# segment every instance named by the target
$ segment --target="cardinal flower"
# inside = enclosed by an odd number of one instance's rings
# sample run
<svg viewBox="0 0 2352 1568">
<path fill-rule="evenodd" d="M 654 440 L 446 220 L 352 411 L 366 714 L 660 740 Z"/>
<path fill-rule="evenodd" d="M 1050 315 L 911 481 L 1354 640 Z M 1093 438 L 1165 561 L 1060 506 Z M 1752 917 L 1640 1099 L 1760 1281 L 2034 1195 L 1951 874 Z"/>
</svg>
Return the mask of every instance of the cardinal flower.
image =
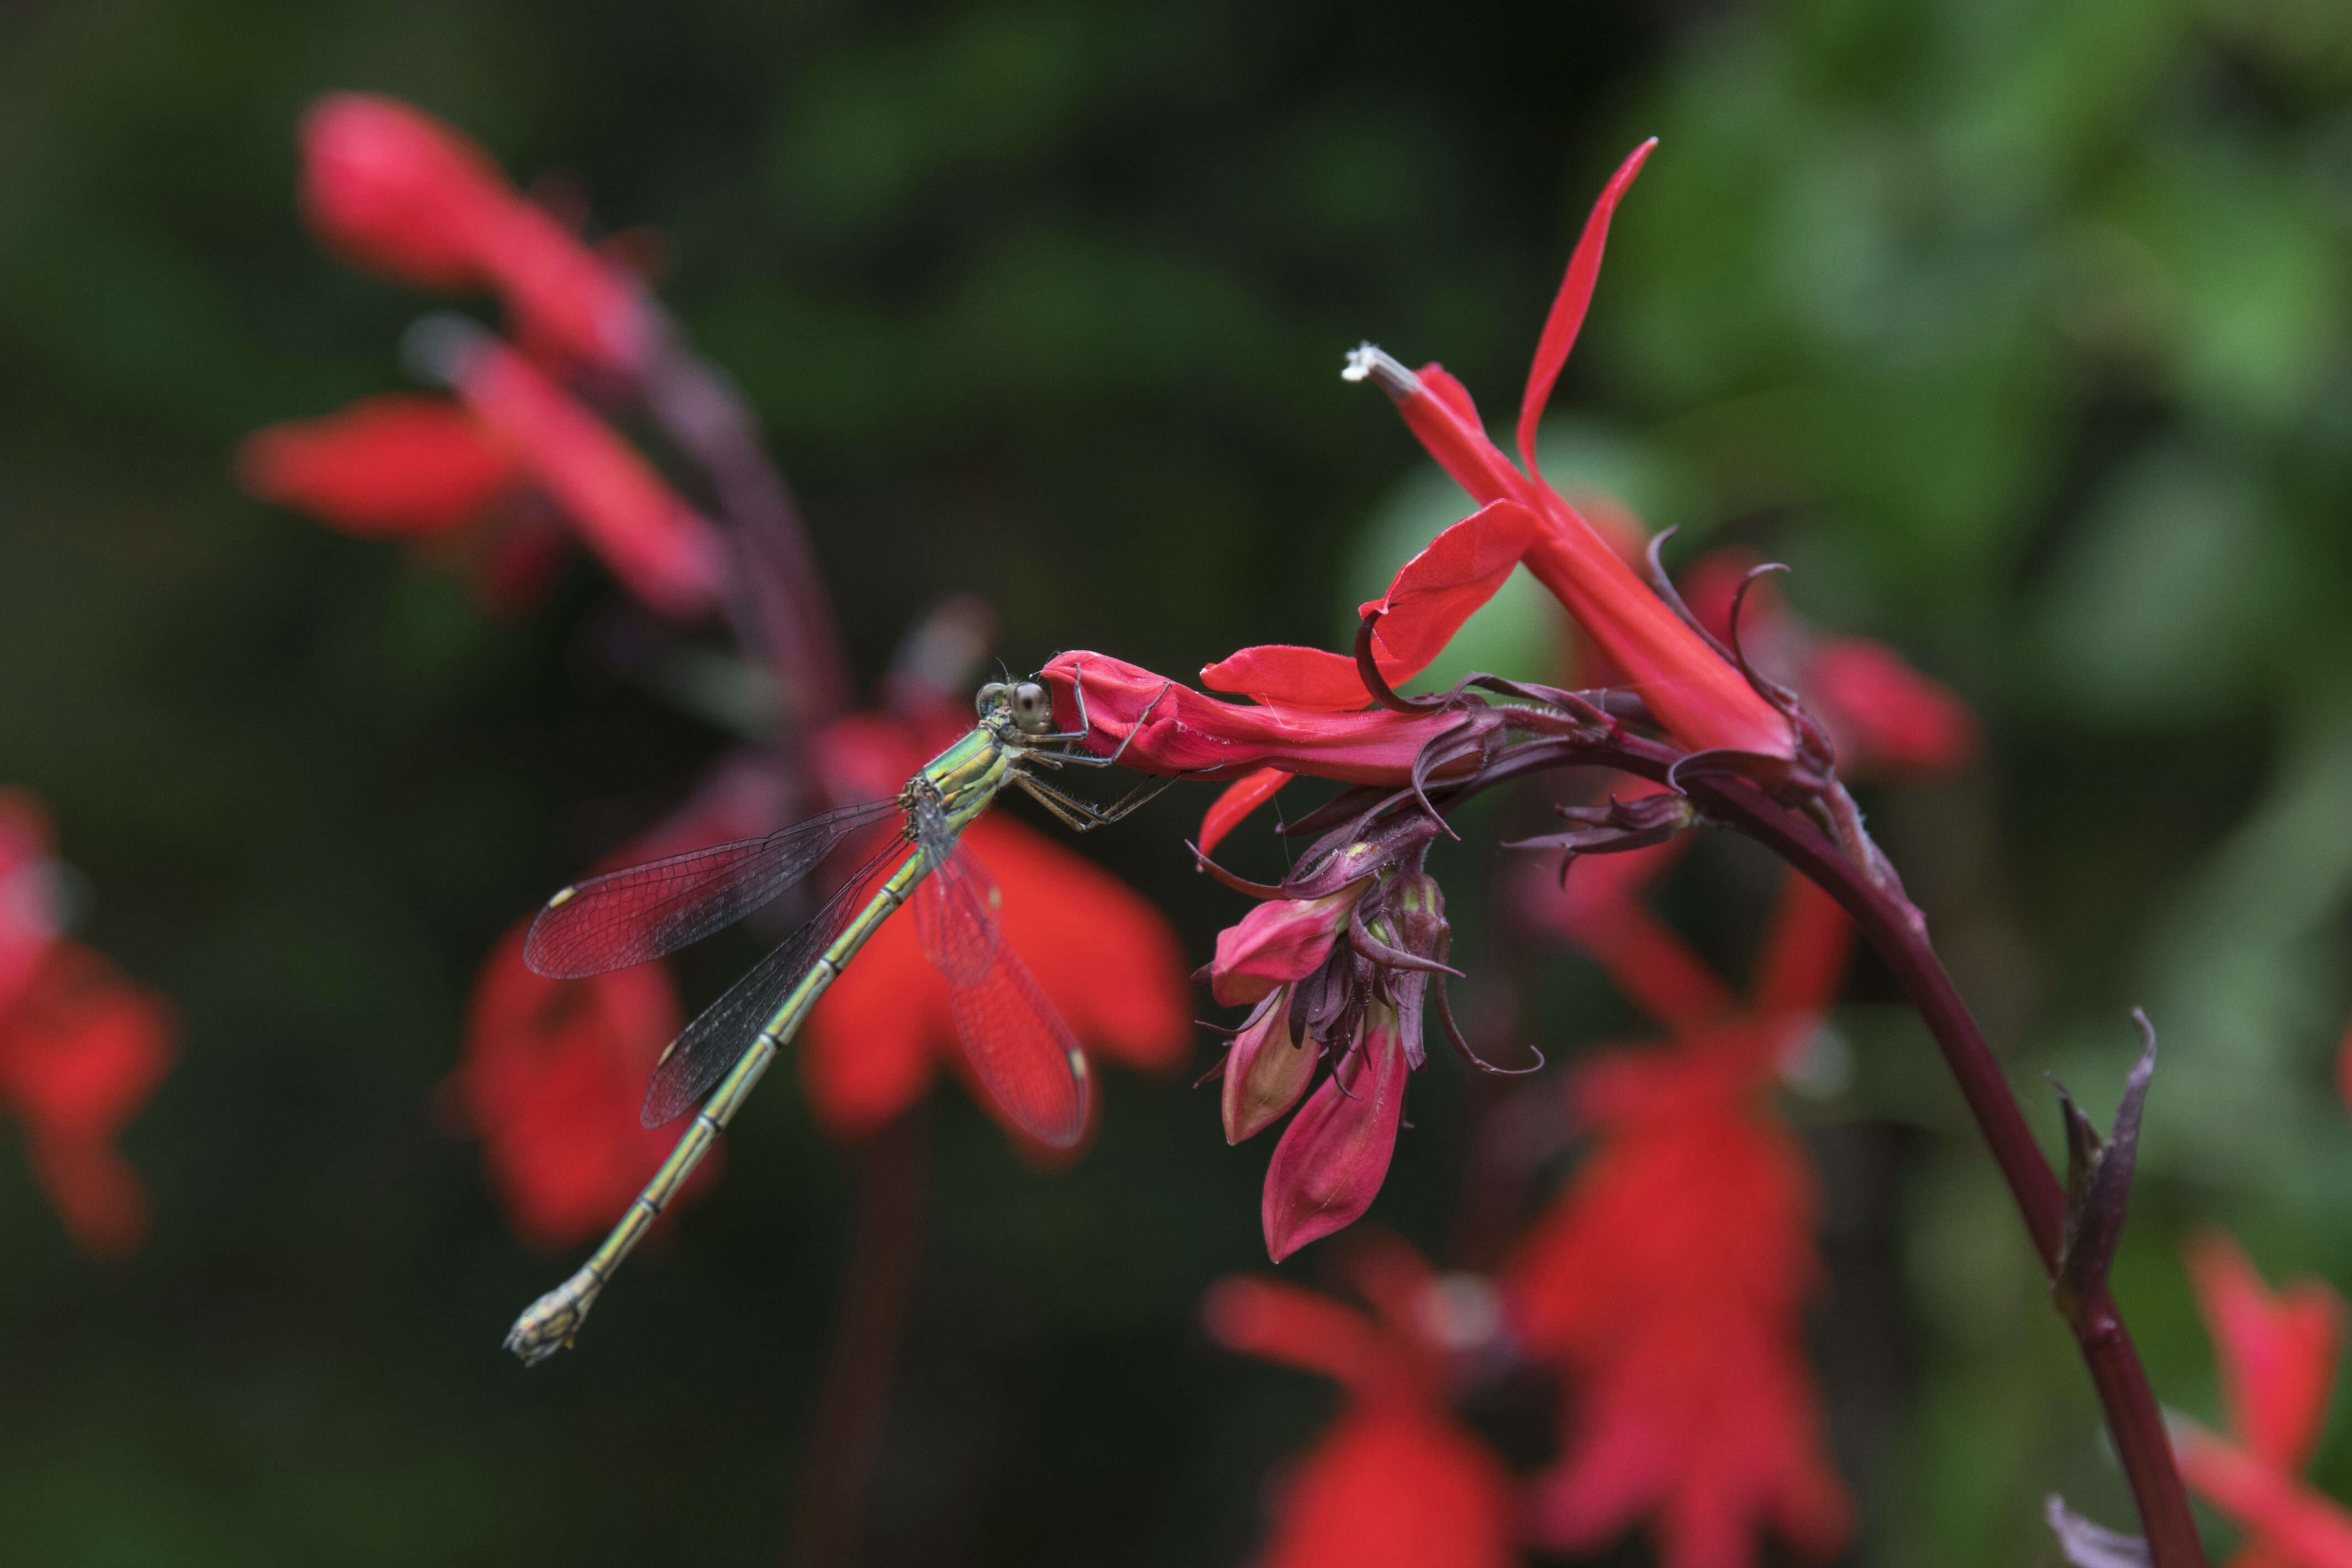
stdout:
<svg viewBox="0 0 2352 1568">
<path fill-rule="evenodd" d="M 2242 1250 L 2225 1235 L 2212 1231 L 2191 1239 L 2187 1258 L 2199 1304 L 2219 1356 L 2226 1437 L 2179 1416 L 2173 1423 L 2174 1445 L 2183 1477 L 2206 1500 L 2243 1527 L 2247 1538 L 2229 1568 L 2352 1568 L 2352 1516 L 2298 1479 L 2317 1447 L 2335 1380 L 2346 1328 L 2347 1304 L 2332 1288 L 2316 1279 L 2301 1280 L 2276 1294 L 2268 1289 Z"/>
<path fill-rule="evenodd" d="M 1002 939 L 1017 952 L 1079 1041 L 1093 1052 L 1138 1069 L 1167 1071 L 1180 1064 L 1189 1044 L 1191 1010 L 1180 945 L 1166 921 L 1150 903 L 1090 862 L 1000 812 L 982 816 L 962 836 L 963 849 L 993 881 L 1002 900 L 994 910 Z M 942 1067 L 961 1075 L 969 1091 L 994 1113 L 994 1104 L 968 1069 L 958 1038 L 946 983 L 922 952 L 911 917 L 887 921 L 821 1000 L 802 1034 L 803 1081 L 819 1123 L 837 1138 L 869 1134 L 913 1104 Z M 867 799 L 895 792 L 966 720 L 940 710 L 923 720 L 862 713 L 839 721 L 815 739 L 818 769 L 837 802 Z"/>
<path fill-rule="evenodd" d="M 1518 1561 L 1513 1543 L 1514 1490 L 1510 1477 L 1483 1444 L 1452 1417 L 1444 1397 L 1456 1358 L 1486 1342 L 1495 1324 L 1492 1300 L 1479 1281 L 1440 1278 L 1399 1242 L 1360 1247 L 1346 1261 L 1353 1284 L 1373 1303 L 1377 1316 L 1329 1297 L 1265 1280 L 1235 1278 L 1213 1287 L 1202 1302 L 1202 1320 L 1212 1338 L 1229 1349 L 1330 1378 L 1345 1390 L 1346 1407 L 1275 1490 L 1275 1520 L 1258 1568 L 1497 1568 Z"/>
<path fill-rule="evenodd" d="M 1582 1554 L 1650 1517 L 1667 1568 L 1742 1568 L 1757 1561 L 1762 1533 L 1771 1530 L 1809 1557 L 1832 1555 L 1850 1532 L 1850 1505 L 1822 1448 L 1820 1403 L 1801 1350 L 1802 1309 L 1820 1277 L 1811 1235 L 1816 1190 L 1798 1143 L 1765 1104 L 1762 1092 L 1834 994 L 1851 946 L 1851 925 L 1826 895 L 1790 874 L 1747 1010 L 1731 1010 L 1719 984 L 1672 1005 L 1680 1032 L 1670 1049 L 1617 1052 L 1583 1068 L 1570 1085 L 1570 1111 L 1599 1141 L 1554 1208 L 1520 1243 L 1503 1281 L 1512 1321 L 1530 1354 L 1561 1367 L 1572 1383 L 1562 1458 L 1536 1485 L 1535 1539 L 1550 1549 Z M 1622 885 L 1569 918 L 1567 930 L 1589 929 L 1613 898 L 1631 899 Z M 1630 860 L 1631 854 L 1581 866 L 1569 880 Z M 1639 1000 L 1656 986 L 1652 973 L 1628 989 Z M 1623 963 L 1624 952 L 1603 946 L 1604 962 Z"/>
<path fill-rule="evenodd" d="M 483 149 L 453 128 L 394 99 L 347 92 L 326 95 L 310 105 L 301 123 L 303 205 L 322 241 L 355 265 L 428 290 L 495 289 L 515 314 L 521 337 L 552 344 L 591 367 L 630 373 L 646 363 L 658 330 L 630 273 L 585 245 L 546 211 L 516 193 Z"/>
<path fill-rule="evenodd" d="M 1435 363 L 1413 372 L 1368 343 L 1349 358 L 1349 379 L 1371 379 L 1391 395 L 1408 426 L 1437 461 L 1482 505 L 1515 501 L 1536 521 L 1523 557 L 1531 573 L 1558 598 L 1612 666 L 1622 671 L 1667 731 L 1692 751 L 1723 750 L 1786 762 L 1798 754 L 1790 721 L 1636 575 L 1602 534 L 1547 482 L 1536 465 L 1535 438 L 1544 408 L 1591 304 L 1612 213 L 1655 143 L 1637 147 L 1612 178 L 1588 220 L 1542 332 L 1520 407 L 1517 438 L 1524 467 L 1514 466 L 1487 437 L 1467 390 Z"/>
<path fill-rule="evenodd" d="M 148 1223 L 148 1204 L 142 1183 L 116 1148 L 116 1138 L 167 1072 L 176 1047 L 176 1019 L 168 1001 L 126 977 L 103 955 L 58 933 L 48 824 L 37 803 L 23 791 L 0 791 L 0 1096 L 26 1126 L 33 1173 L 79 1248 L 95 1256 L 122 1256 L 136 1248 Z"/>
</svg>

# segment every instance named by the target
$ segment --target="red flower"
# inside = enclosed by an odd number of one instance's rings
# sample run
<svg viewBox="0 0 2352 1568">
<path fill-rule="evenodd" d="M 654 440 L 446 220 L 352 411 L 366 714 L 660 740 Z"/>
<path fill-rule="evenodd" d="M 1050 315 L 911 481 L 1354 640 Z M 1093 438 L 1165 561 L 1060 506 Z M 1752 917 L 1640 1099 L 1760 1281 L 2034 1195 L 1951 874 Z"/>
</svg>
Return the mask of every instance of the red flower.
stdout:
<svg viewBox="0 0 2352 1568">
<path fill-rule="evenodd" d="M 1351 358 L 1349 376 L 1378 380 L 1432 456 L 1481 504 L 1516 500 L 1538 521 L 1524 558 L 1530 571 L 1565 605 L 1589 637 L 1643 697 L 1664 728 L 1693 751 L 1723 749 L 1782 759 L 1796 755 L 1790 723 L 1645 584 L 1583 516 L 1544 480 L 1534 464 L 1534 437 L 1545 405 L 1590 305 L 1613 209 L 1655 143 L 1639 146 L 1612 178 L 1589 219 L 1543 331 L 1520 410 L 1517 436 L 1526 471 L 1511 464 L 1487 437 L 1467 390 L 1434 363 L 1415 374 L 1368 344 Z"/>
<path fill-rule="evenodd" d="M 1189 1047 L 1191 1010 L 1180 944 L 1162 917 L 1145 900 L 1093 864 L 999 812 L 980 818 L 963 836 L 964 850 L 993 878 L 1003 901 L 996 912 L 1003 937 L 1027 964 L 1043 990 L 1088 1050 L 1138 1068 L 1165 1071 L 1180 1064 Z M 993 1112 L 994 1105 L 964 1065 L 944 980 L 921 952 L 911 917 L 887 921 L 824 996 L 803 1029 L 801 1047 L 803 1084 L 819 1123 L 835 1138 L 858 1138 L 889 1121 L 920 1097 L 941 1064 L 963 1075 L 967 1089 Z"/>
<path fill-rule="evenodd" d="M 552 1252 L 601 1232 L 649 1179 L 675 1142 L 675 1132 L 641 1127 L 638 1111 L 655 1060 L 681 1026 L 679 1005 L 666 966 L 649 963 L 583 980 L 551 980 L 532 973 L 521 961 L 526 922 L 509 932 L 482 967 L 468 1012 L 461 1063 L 443 1089 L 456 1115 L 483 1142 L 486 1165 L 512 1229 L 528 1246 Z M 708 1189 L 717 1166 L 708 1160 L 684 1191 L 689 1197 Z"/>
<path fill-rule="evenodd" d="M 2322 1281 L 2306 1279 L 2276 1294 L 2268 1290 L 2241 1249 L 2226 1235 L 2210 1231 L 2191 1240 L 2187 1258 L 2201 1311 L 2219 1355 L 2225 1424 L 2236 1444 L 2182 1418 L 2174 1422 L 2174 1444 L 2185 1480 L 2247 1531 L 2247 1539 L 2230 1568 L 2352 1568 L 2352 1517 L 2295 1479 L 2315 1450 L 2326 1416 L 2345 1333 L 2347 1309 L 2342 1297 Z"/>
<path fill-rule="evenodd" d="M 1669 1001 L 1680 1037 L 1668 1052 L 1614 1053 L 1583 1068 L 1570 1085 L 1571 1112 L 1596 1129 L 1600 1142 L 1550 1215 L 1525 1237 L 1505 1275 L 1506 1298 L 1528 1353 L 1563 1367 L 1575 1384 L 1562 1458 L 1538 1486 L 1535 1530 L 1542 1544 L 1572 1553 L 1595 1550 L 1641 1518 L 1653 1516 L 1667 1568 L 1740 1568 L 1756 1561 L 1760 1532 L 1772 1529 L 1806 1555 L 1832 1555 L 1850 1532 L 1850 1505 L 1822 1448 L 1817 1395 L 1801 1352 L 1802 1309 L 1820 1275 L 1811 1234 L 1816 1194 L 1800 1146 L 1761 1101 L 1761 1090 L 1834 994 L 1851 946 L 1851 924 L 1825 894 L 1791 872 L 1764 952 L 1750 1012 L 1729 1013 L 1713 984 L 1703 1006 Z M 1631 877 L 1563 920 L 1570 932 L 1593 932 L 1612 903 L 1631 910 Z M 1576 868 L 1576 879 L 1655 850 L 1610 857 Z M 1639 1001 L 1658 995 L 1652 975 L 1627 987 Z M 1674 969 L 1696 970 L 1696 960 L 1675 955 Z"/>
<path fill-rule="evenodd" d="M 1120 761 L 1139 771 L 1224 779 L 1272 769 L 1355 783 L 1400 784 L 1409 781 L 1414 759 L 1428 742 L 1462 722 L 1458 714 L 1404 715 L 1382 708 L 1356 713 L 1226 703 L 1108 656 L 1082 651 L 1060 654 L 1040 676 L 1054 690 L 1056 721 L 1066 730 L 1078 727 L 1076 685 L 1083 673 L 1091 751 L 1107 755 L 1131 733 L 1135 736 Z"/>
<path fill-rule="evenodd" d="M 1324 963 L 1370 882 L 1369 876 L 1350 882 L 1334 892 L 1316 898 L 1270 900 L 1261 903 L 1241 921 L 1219 933 L 1214 958 L 1205 969 L 1215 1002 L 1227 1006 L 1259 1002 L 1288 984 L 1304 978 Z"/>
<path fill-rule="evenodd" d="M 0 1095 L 26 1125 L 33 1171 L 77 1244 L 86 1253 L 117 1258 L 135 1249 L 147 1227 L 148 1205 L 142 1181 L 115 1147 L 116 1137 L 161 1081 L 175 1052 L 176 1020 L 167 1000 L 124 976 L 100 953 L 56 934 L 47 819 L 30 795 L 0 791 Z"/>
<path fill-rule="evenodd" d="M 547 212 L 517 194 L 480 146 L 448 126 L 394 99 L 340 92 L 315 100 L 301 121 L 302 191 L 305 211 L 324 242 L 356 265 L 431 290 L 495 288 L 516 316 L 522 337 L 549 343 L 590 365 L 626 373 L 643 366 L 657 329 L 629 272 L 581 242 Z"/>
<path fill-rule="evenodd" d="M 481 333 L 455 350 L 448 368 L 458 396 L 483 427 L 493 433 L 617 577 L 651 608 L 667 615 L 688 618 L 713 607 L 718 599 L 724 549 L 715 528 L 672 491 L 647 462 L 599 418 L 516 353 Z"/>
<path fill-rule="evenodd" d="M 1269 1281 L 1234 1278 L 1211 1289 L 1202 1306 L 1209 1334 L 1227 1348 L 1337 1379 L 1347 1392 L 1348 1406 L 1276 1490 L 1276 1518 L 1259 1568 L 1496 1568 L 1518 1561 L 1512 1543 L 1514 1497 L 1511 1479 L 1486 1447 L 1451 1417 L 1443 1397 L 1453 1349 L 1445 1331 L 1490 1328 L 1475 1321 L 1489 1300 L 1472 1280 L 1440 1281 L 1402 1244 L 1359 1247 L 1349 1259 L 1356 1282 L 1381 1310 L 1378 1321 L 1339 1300 Z"/>
</svg>

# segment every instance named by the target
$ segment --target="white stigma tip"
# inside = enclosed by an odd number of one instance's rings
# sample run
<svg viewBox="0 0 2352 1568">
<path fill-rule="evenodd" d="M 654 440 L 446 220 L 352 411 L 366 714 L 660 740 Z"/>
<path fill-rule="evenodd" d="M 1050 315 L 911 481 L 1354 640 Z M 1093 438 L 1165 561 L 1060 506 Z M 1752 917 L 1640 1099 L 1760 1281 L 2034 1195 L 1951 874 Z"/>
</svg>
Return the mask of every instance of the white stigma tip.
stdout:
<svg viewBox="0 0 2352 1568">
<path fill-rule="evenodd" d="M 1374 344 L 1366 341 L 1348 353 L 1341 379 L 1349 382 L 1373 381 L 1395 398 L 1402 399 L 1418 395 L 1422 391 L 1420 380 L 1414 373 Z"/>
<path fill-rule="evenodd" d="M 558 908 L 568 902 L 575 896 L 577 889 L 575 886 L 568 886 L 556 892 L 548 901 L 547 908 L 551 909 Z"/>
</svg>

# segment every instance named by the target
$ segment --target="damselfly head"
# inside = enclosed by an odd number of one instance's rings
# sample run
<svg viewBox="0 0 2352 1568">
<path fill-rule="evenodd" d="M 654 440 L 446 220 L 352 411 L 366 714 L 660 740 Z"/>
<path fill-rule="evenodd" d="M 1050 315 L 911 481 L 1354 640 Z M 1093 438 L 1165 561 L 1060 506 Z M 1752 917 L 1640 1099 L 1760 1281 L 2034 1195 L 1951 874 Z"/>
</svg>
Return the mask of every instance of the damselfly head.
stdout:
<svg viewBox="0 0 2352 1568">
<path fill-rule="evenodd" d="M 1016 683 L 992 682 L 981 687 L 976 699 L 976 710 L 984 720 L 1001 710 L 1008 713 L 1015 728 L 1025 734 L 1048 734 L 1053 729 L 1054 719 L 1052 697 L 1046 687 L 1034 680 Z"/>
</svg>

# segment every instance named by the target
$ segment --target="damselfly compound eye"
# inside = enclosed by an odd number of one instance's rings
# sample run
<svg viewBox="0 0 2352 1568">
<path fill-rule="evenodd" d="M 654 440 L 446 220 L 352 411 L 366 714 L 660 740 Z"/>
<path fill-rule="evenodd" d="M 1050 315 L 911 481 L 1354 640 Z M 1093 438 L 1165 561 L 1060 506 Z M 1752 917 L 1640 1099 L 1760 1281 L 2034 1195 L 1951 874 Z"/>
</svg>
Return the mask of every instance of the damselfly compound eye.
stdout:
<svg viewBox="0 0 2352 1568">
<path fill-rule="evenodd" d="M 1053 707 L 1050 693 L 1043 684 L 1025 680 L 1013 689 L 1012 701 L 1016 726 L 1023 731 L 1034 734 L 1047 733 L 1053 726 Z"/>
<path fill-rule="evenodd" d="M 984 717 L 999 702 L 1006 700 L 1009 690 L 1008 687 L 1003 682 L 991 682 L 982 686 L 978 691 L 975 704 L 977 712 Z"/>
</svg>

